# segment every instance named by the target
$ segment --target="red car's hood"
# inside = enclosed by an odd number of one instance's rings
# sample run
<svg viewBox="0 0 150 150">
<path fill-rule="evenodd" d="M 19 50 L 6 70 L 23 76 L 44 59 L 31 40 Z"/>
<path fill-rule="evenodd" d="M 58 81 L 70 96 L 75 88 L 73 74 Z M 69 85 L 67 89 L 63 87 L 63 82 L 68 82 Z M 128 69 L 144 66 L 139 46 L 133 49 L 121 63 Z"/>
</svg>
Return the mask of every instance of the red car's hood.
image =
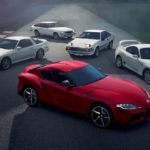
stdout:
<svg viewBox="0 0 150 150">
<path fill-rule="evenodd" d="M 91 84 L 84 86 L 87 95 L 90 96 L 94 97 L 95 99 L 100 100 L 108 101 L 113 104 L 122 103 L 131 103 L 140 106 L 146 106 L 147 104 L 146 99 L 147 101 L 148 97 L 145 92 L 144 89 L 134 82 L 133 82 L 129 80 L 122 79 L 110 76 L 108 76 L 103 79 L 95 82 Z"/>
</svg>

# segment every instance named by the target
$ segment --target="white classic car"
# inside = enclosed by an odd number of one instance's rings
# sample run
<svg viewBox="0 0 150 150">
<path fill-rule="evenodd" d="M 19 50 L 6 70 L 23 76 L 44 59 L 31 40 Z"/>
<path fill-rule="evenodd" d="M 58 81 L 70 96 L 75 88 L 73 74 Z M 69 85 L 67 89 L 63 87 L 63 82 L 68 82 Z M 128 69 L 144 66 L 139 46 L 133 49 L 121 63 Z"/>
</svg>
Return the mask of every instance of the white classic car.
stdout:
<svg viewBox="0 0 150 150">
<path fill-rule="evenodd" d="M 12 64 L 28 59 L 34 58 L 38 59 L 42 59 L 44 57 L 45 51 L 46 53 L 49 49 L 48 43 L 46 40 L 42 39 L 33 38 L 29 37 L 17 36 L 11 36 L 13 37 L 8 37 L 0 40 L 0 67 L 4 70 L 8 69 L 11 65 Z"/>
<path fill-rule="evenodd" d="M 135 72 L 141 76 L 143 76 L 144 79 L 147 84 L 150 84 L 150 44 L 142 44 L 141 42 L 134 40 L 122 40 L 121 42 L 120 40 L 118 47 L 116 49 L 115 54 L 115 58 L 117 67 L 122 68 L 120 67 L 125 67 Z"/>
<path fill-rule="evenodd" d="M 69 54 L 73 55 L 82 56 L 86 55 L 88 56 L 93 55 L 97 57 L 98 57 L 100 53 L 99 54 L 100 50 L 107 48 L 105 49 L 112 49 L 113 45 L 114 36 L 110 33 L 104 30 L 86 30 L 77 38 L 76 38 L 69 43 L 67 44 L 66 49 L 67 50 Z"/>
<path fill-rule="evenodd" d="M 51 36 L 56 40 L 60 39 L 61 38 L 72 38 L 74 35 L 75 34 L 73 29 L 66 27 L 64 27 L 57 22 L 55 21 L 45 21 L 43 22 L 37 23 L 32 25 L 31 27 L 31 31 L 33 31 L 35 35 L 35 36 L 39 37 L 40 35 L 44 35 Z"/>
</svg>

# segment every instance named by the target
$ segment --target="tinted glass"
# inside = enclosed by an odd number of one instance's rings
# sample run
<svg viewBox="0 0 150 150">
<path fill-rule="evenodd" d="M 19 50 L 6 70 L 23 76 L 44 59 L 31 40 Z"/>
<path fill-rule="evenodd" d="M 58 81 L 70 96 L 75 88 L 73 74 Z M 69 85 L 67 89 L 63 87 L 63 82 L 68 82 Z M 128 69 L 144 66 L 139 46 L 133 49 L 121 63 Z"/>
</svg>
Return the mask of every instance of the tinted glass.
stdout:
<svg viewBox="0 0 150 150">
<path fill-rule="evenodd" d="M 36 38 L 32 38 L 33 41 L 37 44 L 42 43 L 42 41 Z"/>
<path fill-rule="evenodd" d="M 1 39 L 0 42 L 0 48 L 7 49 L 14 49 L 15 48 L 18 41 L 16 40 L 5 39 Z"/>
<path fill-rule="evenodd" d="M 31 41 L 27 39 L 23 40 L 22 40 L 18 43 L 18 47 L 19 47 L 23 48 L 28 47 L 33 45 Z"/>
<path fill-rule="evenodd" d="M 129 47 L 125 50 L 128 52 L 133 55 L 135 55 L 139 56 L 138 48 L 133 46 L 131 47 Z"/>
<path fill-rule="evenodd" d="M 61 82 L 67 79 L 64 74 L 61 73 L 57 71 L 44 71 L 41 73 L 44 79 L 58 83 L 62 84 L 61 83 Z"/>
<path fill-rule="evenodd" d="M 66 75 L 70 81 L 77 86 L 81 86 L 95 82 L 98 80 L 100 80 L 104 78 L 105 77 L 107 76 L 102 72 L 98 70 L 92 66 L 91 65 L 87 65 L 87 66 L 81 68 L 65 73 L 65 77 Z"/>
<path fill-rule="evenodd" d="M 90 39 L 100 39 L 100 33 L 96 32 L 83 32 L 79 37 L 79 38 Z"/>
<path fill-rule="evenodd" d="M 150 48 L 144 48 L 140 50 L 142 60 L 143 59 L 150 59 Z"/>
</svg>

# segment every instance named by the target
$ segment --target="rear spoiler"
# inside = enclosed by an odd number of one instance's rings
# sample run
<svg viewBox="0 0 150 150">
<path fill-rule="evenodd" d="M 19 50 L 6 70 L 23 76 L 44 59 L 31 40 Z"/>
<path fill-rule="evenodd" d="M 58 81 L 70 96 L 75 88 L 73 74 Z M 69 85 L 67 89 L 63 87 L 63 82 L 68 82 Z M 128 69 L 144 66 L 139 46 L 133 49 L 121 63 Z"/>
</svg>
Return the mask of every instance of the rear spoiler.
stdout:
<svg viewBox="0 0 150 150">
<path fill-rule="evenodd" d="M 119 46 L 126 47 L 132 45 L 141 44 L 141 42 L 137 40 L 122 40 L 119 42 Z"/>
<path fill-rule="evenodd" d="M 38 64 L 34 64 L 32 65 L 26 66 L 23 71 L 25 74 L 25 72 L 29 72 L 36 69 L 40 68 L 44 65 Z"/>
</svg>

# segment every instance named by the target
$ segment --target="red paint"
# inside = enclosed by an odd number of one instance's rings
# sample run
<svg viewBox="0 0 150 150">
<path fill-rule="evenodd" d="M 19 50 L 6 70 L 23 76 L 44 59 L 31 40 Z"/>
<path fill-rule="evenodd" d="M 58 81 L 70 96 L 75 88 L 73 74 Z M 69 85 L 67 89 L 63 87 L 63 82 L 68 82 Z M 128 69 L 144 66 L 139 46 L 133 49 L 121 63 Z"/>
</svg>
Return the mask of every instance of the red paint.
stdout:
<svg viewBox="0 0 150 150">
<path fill-rule="evenodd" d="M 54 105 L 72 111 L 84 114 L 84 115 L 88 116 L 88 112 L 91 105 L 95 103 L 102 103 L 108 106 L 111 110 L 115 121 L 120 123 L 124 125 L 128 123 L 136 123 L 142 121 L 146 118 L 147 113 L 150 106 L 145 100 L 150 99 L 146 93 L 144 89 L 134 82 L 127 80 L 114 77 L 108 76 L 103 79 L 87 85 L 78 87 L 68 88 L 58 84 L 54 82 L 43 79 L 41 75 L 41 71 L 46 70 L 53 70 L 53 69 L 62 71 L 66 72 L 88 65 L 87 63 L 79 61 L 72 60 L 70 61 L 63 61 L 50 64 L 37 69 L 33 69 L 41 65 L 39 64 L 33 65 L 26 67 L 22 73 L 19 76 L 18 92 L 21 93 L 24 86 L 29 85 L 33 87 L 38 93 L 40 101 L 46 103 L 50 105 Z M 121 103 L 128 103 L 133 104 L 137 106 L 142 107 L 141 109 L 133 110 L 124 110 L 115 106 Z"/>
</svg>

